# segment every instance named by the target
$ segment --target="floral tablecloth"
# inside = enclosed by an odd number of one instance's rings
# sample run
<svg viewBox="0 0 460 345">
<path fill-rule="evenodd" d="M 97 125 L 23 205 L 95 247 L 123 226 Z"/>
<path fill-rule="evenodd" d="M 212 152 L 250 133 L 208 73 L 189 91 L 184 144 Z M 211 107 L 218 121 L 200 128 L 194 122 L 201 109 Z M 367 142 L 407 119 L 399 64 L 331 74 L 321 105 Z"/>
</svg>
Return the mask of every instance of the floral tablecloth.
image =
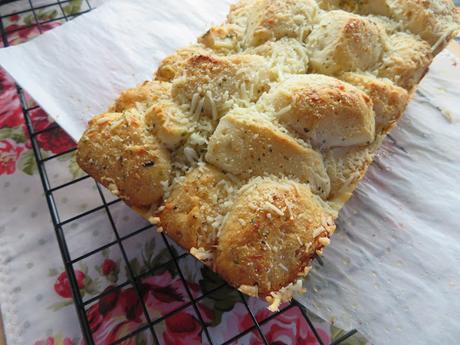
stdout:
<svg viewBox="0 0 460 345">
<path fill-rule="evenodd" d="M 25 126 L 21 98 L 26 105 L 43 156 L 48 157 L 69 151 L 76 145 L 23 90 L 18 90 L 13 80 L 0 68 L 0 306 L 4 322 L 7 344 L 73 345 L 82 343 L 81 332 L 71 297 L 70 287 L 64 270 L 31 145 Z M 111 291 L 88 306 L 87 313 L 96 344 L 109 344 L 145 324 L 141 303 L 137 299 L 134 287 L 128 284 L 119 289 L 111 290 L 115 286 L 126 282 L 127 274 L 120 249 L 116 244 L 98 253 L 78 262 L 75 267 L 79 288 L 85 301 L 105 291 Z M 189 297 L 160 235 L 153 231 L 146 231 L 128 238 L 123 244 L 132 266 L 138 274 L 164 263 L 142 279 L 142 297 L 151 319 L 157 319 L 189 303 Z M 1 21 L 5 35 L 3 45 L 19 44 L 63 23 L 68 19 L 97 5 L 101 1 L 80 1 L 57 2 L 50 0 L 32 1 L 36 10 L 30 11 L 31 2 L 23 0 L 0 6 Z M 253 323 L 247 308 L 236 291 L 224 286 L 199 301 L 197 308 L 214 343 L 221 343 L 250 328 Z M 95 212 L 65 225 L 64 232 L 73 258 L 114 240 L 112 231 L 103 212 Z M 294 307 L 261 326 L 265 337 L 272 344 L 292 344 L 315 345 L 317 340 L 298 307 Z M 207 343 L 195 310 L 189 305 L 154 327 L 160 343 L 189 345 Z M 101 202 L 94 182 L 88 178 L 55 193 L 60 215 L 65 219 L 95 207 Z M 223 284 L 219 278 L 190 256 L 184 255 L 180 248 L 175 247 L 179 256 L 179 264 L 194 298 Z M 74 152 L 47 161 L 45 165 L 52 187 L 83 177 L 83 173 L 76 164 Z M 123 204 L 119 202 L 110 205 L 111 216 L 124 236 L 147 225 Z M 324 344 L 328 344 L 346 333 L 331 324 L 310 315 Z M 251 297 L 247 303 L 259 322 L 271 315 L 264 302 Z M 259 344 L 263 342 L 256 331 L 236 340 L 233 344 Z M 122 344 L 149 344 L 154 342 L 147 331 Z M 342 344 L 367 344 L 361 336 L 354 336 Z M 114 199 L 108 193 L 105 198 Z"/>
</svg>

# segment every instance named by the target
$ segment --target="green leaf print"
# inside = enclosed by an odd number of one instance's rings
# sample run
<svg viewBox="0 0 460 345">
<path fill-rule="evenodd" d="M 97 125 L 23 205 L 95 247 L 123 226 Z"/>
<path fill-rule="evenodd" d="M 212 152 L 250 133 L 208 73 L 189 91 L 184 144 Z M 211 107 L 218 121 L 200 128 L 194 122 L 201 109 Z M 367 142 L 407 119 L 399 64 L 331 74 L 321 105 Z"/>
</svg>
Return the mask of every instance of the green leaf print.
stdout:
<svg viewBox="0 0 460 345">
<path fill-rule="evenodd" d="M 76 179 L 85 175 L 85 173 L 79 166 L 76 160 L 76 151 L 74 151 L 70 153 L 70 158 L 69 162 L 68 167 L 72 175 L 73 179 Z"/>
<path fill-rule="evenodd" d="M 73 304 L 73 300 L 71 299 L 67 301 L 63 301 L 55 303 L 47 308 L 55 312 L 58 311 L 63 308 Z"/>
<path fill-rule="evenodd" d="M 358 333 L 357 333 L 352 336 L 339 344 L 344 345 L 366 345 L 369 343 L 368 342 L 363 336 Z M 334 341 L 338 339 L 347 333 L 347 332 L 343 330 L 332 325 L 331 326 L 331 336 L 333 341 Z"/>
<path fill-rule="evenodd" d="M 203 266 L 201 270 L 201 271 L 203 278 L 204 279 L 200 280 L 200 285 L 203 291 L 203 292 L 207 292 L 224 284 L 225 283 L 223 279 L 216 273 L 212 271 L 205 266 Z"/>
<path fill-rule="evenodd" d="M 21 156 L 17 164 L 18 164 L 18 168 L 24 172 L 26 174 L 31 176 L 36 172 L 37 168 L 37 166 L 35 158 L 32 150 L 26 150 Z"/>
<path fill-rule="evenodd" d="M 110 253 L 110 249 L 108 248 L 104 248 L 101 252 L 101 253 L 104 258 L 108 258 Z"/>
<path fill-rule="evenodd" d="M 85 292 L 91 295 L 95 295 L 95 294 L 99 293 L 99 287 L 100 283 L 98 279 L 93 279 L 86 275 L 84 281 L 84 291 L 81 291 L 82 295 L 85 293 L 83 292 Z"/>
<path fill-rule="evenodd" d="M 27 15 L 24 19 L 24 23 L 26 26 L 30 26 L 34 24 L 35 24 L 35 19 L 32 14 Z"/>
<path fill-rule="evenodd" d="M 129 266 L 131 267 L 132 271 L 135 276 L 139 275 L 141 272 L 141 266 L 139 263 L 137 258 L 135 258 L 129 261 Z M 127 266 L 126 269 L 126 275 L 129 276 L 129 270 Z"/>
<path fill-rule="evenodd" d="M 74 151 L 64 154 L 57 158 L 60 161 L 64 162 L 68 161 L 68 167 L 70 172 L 71 172 L 73 179 L 76 179 L 85 175 L 85 173 L 79 166 L 76 160 L 76 151 Z"/>
<path fill-rule="evenodd" d="M 57 16 L 57 12 L 58 13 L 56 9 L 52 9 L 54 10 L 49 10 L 47 11 L 43 10 L 39 10 L 37 13 L 37 17 L 40 22 L 42 22 L 47 21 L 53 19 Z"/>
<path fill-rule="evenodd" d="M 154 257 L 152 261 L 149 265 L 149 267 L 153 267 L 158 263 L 166 263 L 160 268 L 156 270 L 160 273 L 167 271 L 174 277 L 178 274 L 177 269 L 173 260 L 172 259 L 170 254 L 168 248 L 163 248 L 159 253 L 159 254 Z"/>
<path fill-rule="evenodd" d="M 78 13 L 80 11 L 82 3 L 82 0 L 71 0 L 67 5 L 63 7 L 64 12 L 66 15 L 70 15 Z"/>
<path fill-rule="evenodd" d="M 232 310 L 235 304 L 242 301 L 241 300 L 239 293 L 234 289 L 227 285 L 209 294 L 206 303 L 213 304 L 208 306 L 214 310 L 214 317 L 211 322 L 211 326 L 215 326 L 219 324 L 224 313 Z M 224 282 L 218 275 L 204 266 L 201 271 L 203 278 L 199 283 L 204 294 L 224 284 Z"/>
<path fill-rule="evenodd" d="M 51 268 L 50 268 L 48 272 L 48 276 L 50 277 L 57 276 L 59 273 L 57 269 Z"/>
<path fill-rule="evenodd" d="M 80 271 L 82 271 L 86 276 L 88 273 L 88 265 L 84 262 L 80 261 L 79 263 L 79 267 Z"/>
<path fill-rule="evenodd" d="M 27 139 L 24 134 L 23 130 L 21 126 L 17 126 L 19 127 L 9 128 L 11 127 L 5 127 L 0 129 L 0 140 L 8 139 L 12 139 L 13 140 L 17 143 L 24 143 L 28 140 Z"/>
<path fill-rule="evenodd" d="M 147 345 L 147 342 L 145 337 L 145 333 L 140 333 L 136 335 L 135 340 L 135 345 Z"/>
</svg>

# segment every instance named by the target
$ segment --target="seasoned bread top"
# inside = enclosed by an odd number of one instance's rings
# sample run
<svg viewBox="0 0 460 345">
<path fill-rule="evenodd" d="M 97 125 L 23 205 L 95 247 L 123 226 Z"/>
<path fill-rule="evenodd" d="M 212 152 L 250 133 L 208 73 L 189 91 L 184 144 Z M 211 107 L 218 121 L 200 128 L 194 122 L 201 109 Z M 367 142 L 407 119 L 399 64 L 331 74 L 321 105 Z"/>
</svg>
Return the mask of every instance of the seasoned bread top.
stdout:
<svg viewBox="0 0 460 345">
<path fill-rule="evenodd" d="M 265 296 L 273 303 L 272 309 L 302 287 L 295 281 L 308 272 L 313 258 L 322 252 L 335 228 L 334 219 L 365 173 L 379 144 L 401 116 L 414 89 L 427 70 L 434 56 L 443 49 L 459 28 L 459 14 L 450 0 L 243 0 L 232 6 L 225 23 L 211 28 L 192 45 L 179 50 L 162 61 L 153 79 L 122 93 L 107 113 L 94 117 L 79 144 L 78 159 L 80 166 L 198 258 L 208 264 L 231 284 L 247 294 Z"/>
</svg>

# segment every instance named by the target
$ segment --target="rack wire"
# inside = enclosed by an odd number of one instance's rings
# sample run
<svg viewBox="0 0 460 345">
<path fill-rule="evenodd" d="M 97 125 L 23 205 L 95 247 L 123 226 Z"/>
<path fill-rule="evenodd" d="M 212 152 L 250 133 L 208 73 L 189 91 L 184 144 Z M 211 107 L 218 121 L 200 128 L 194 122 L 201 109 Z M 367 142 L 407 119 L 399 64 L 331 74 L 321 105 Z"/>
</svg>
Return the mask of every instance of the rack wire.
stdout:
<svg viewBox="0 0 460 345">
<path fill-rule="evenodd" d="M 53 124 L 44 129 L 36 130 L 30 114 L 39 106 L 30 106 L 23 89 L 17 85 L 17 89 L 20 96 L 21 105 L 32 147 L 57 240 L 70 285 L 84 341 L 88 345 L 99 344 L 93 337 L 88 311 L 90 306 L 113 293 L 129 286 L 134 287 L 142 312 L 145 321 L 142 326 L 112 343 L 113 345 L 126 343 L 140 333 L 149 332 L 152 343 L 161 345 L 162 341 L 155 330 L 157 325 L 163 322 L 169 317 L 188 308 L 192 308 L 197 317 L 202 328 L 203 341 L 209 344 L 217 344 L 215 340 L 209 331 L 209 325 L 205 320 L 199 307 L 200 303 L 220 289 L 226 289 L 239 296 L 246 309 L 252 324 L 243 332 L 236 334 L 222 344 L 234 344 L 242 339 L 250 333 L 256 334 L 261 344 L 270 344 L 264 332 L 264 326 L 274 319 L 294 308 L 298 310 L 315 336 L 317 344 L 325 345 L 309 316 L 308 312 L 301 304 L 294 300 L 289 304 L 284 305 L 281 310 L 262 319 L 258 318 L 248 304 L 248 298 L 228 285 L 223 281 L 197 297 L 192 291 L 181 267 L 181 261 L 188 257 L 187 253 L 178 254 L 176 249 L 163 234 L 159 234 L 164 246 L 168 251 L 171 259 L 139 275 L 131 266 L 128 253 L 125 245 L 126 241 L 135 236 L 145 232 L 154 232 L 153 226 L 149 225 L 136 229 L 126 235 L 122 234 L 114 219 L 111 206 L 121 202 L 119 199 L 108 200 L 102 187 L 86 175 L 57 186 L 52 186 L 50 179 L 50 172 L 45 164 L 71 152 L 75 151 L 75 147 L 48 157 L 44 156 L 37 139 L 39 135 L 61 130 L 57 124 Z M 80 291 L 75 270 L 75 265 L 87 258 L 116 245 L 121 252 L 122 259 L 127 268 L 127 280 L 91 298 L 85 300 Z M 154 318 L 150 315 L 147 305 L 143 302 L 142 279 L 156 270 L 168 265 L 176 269 L 185 289 L 188 301 L 176 309 L 160 317 Z M 73 221 L 81 219 L 97 212 L 106 212 L 115 240 L 97 248 L 81 254 L 77 258 L 72 258 L 66 238 L 64 227 Z M 85 181 L 91 181 L 95 184 L 101 205 L 68 218 L 63 220 L 56 202 L 56 193 Z M 88 0 L 83 0 L 86 8 L 69 16 L 63 8 L 70 1 L 58 1 L 40 5 L 31 0 L 23 1 L 28 5 L 26 9 L 5 15 L 0 12 L 0 28 L 4 47 L 9 46 L 8 35 L 12 32 L 6 32 L 4 24 L 5 18 L 18 14 L 31 14 L 35 20 L 31 25 L 35 25 L 41 34 L 44 31 L 42 27 L 43 23 L 37 15 L 38 11 L 51 6 L 56 6 L 61 9 L 62 15 L 51 20 L 65 22 L 93 9 L 93 3 Z M 358 331 L 352 330 L 328 345 L 338 345 L 350 339 Z M 15 2 L 19 0 L 2 0 L 0 5 Z"/>
</svg>

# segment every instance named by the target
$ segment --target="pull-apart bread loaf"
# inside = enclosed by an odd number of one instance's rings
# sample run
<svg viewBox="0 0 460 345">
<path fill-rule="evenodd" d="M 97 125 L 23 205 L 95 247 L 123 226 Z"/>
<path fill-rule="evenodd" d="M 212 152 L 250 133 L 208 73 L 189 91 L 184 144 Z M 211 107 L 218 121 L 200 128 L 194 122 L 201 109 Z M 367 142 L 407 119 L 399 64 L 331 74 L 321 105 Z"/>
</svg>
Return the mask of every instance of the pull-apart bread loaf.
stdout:
<svg viewBox="0 0 460 345">
<path fill-rule="evenodd" d="M 309 271 L 313 260 L 330 242 L 338 213 L 364 175 L 385 135 L 393 128 L 402 114 L 414 89 L 426 72 L 434 56 L 444 48 L 459 28 L 459 14 L 450 0 L 243 0 L 232 7 L 225 23 L 210 29 L 193 45 L 179 50 L 162 61 L 153 79 L 123 92 L 106 113 L 94 117 L 79 143 L 78 162 L 83 169 L 182 246 L 246 294 L 265 297 L 273 310 L 302 288 L 301 280 Z"/>
</svg>

